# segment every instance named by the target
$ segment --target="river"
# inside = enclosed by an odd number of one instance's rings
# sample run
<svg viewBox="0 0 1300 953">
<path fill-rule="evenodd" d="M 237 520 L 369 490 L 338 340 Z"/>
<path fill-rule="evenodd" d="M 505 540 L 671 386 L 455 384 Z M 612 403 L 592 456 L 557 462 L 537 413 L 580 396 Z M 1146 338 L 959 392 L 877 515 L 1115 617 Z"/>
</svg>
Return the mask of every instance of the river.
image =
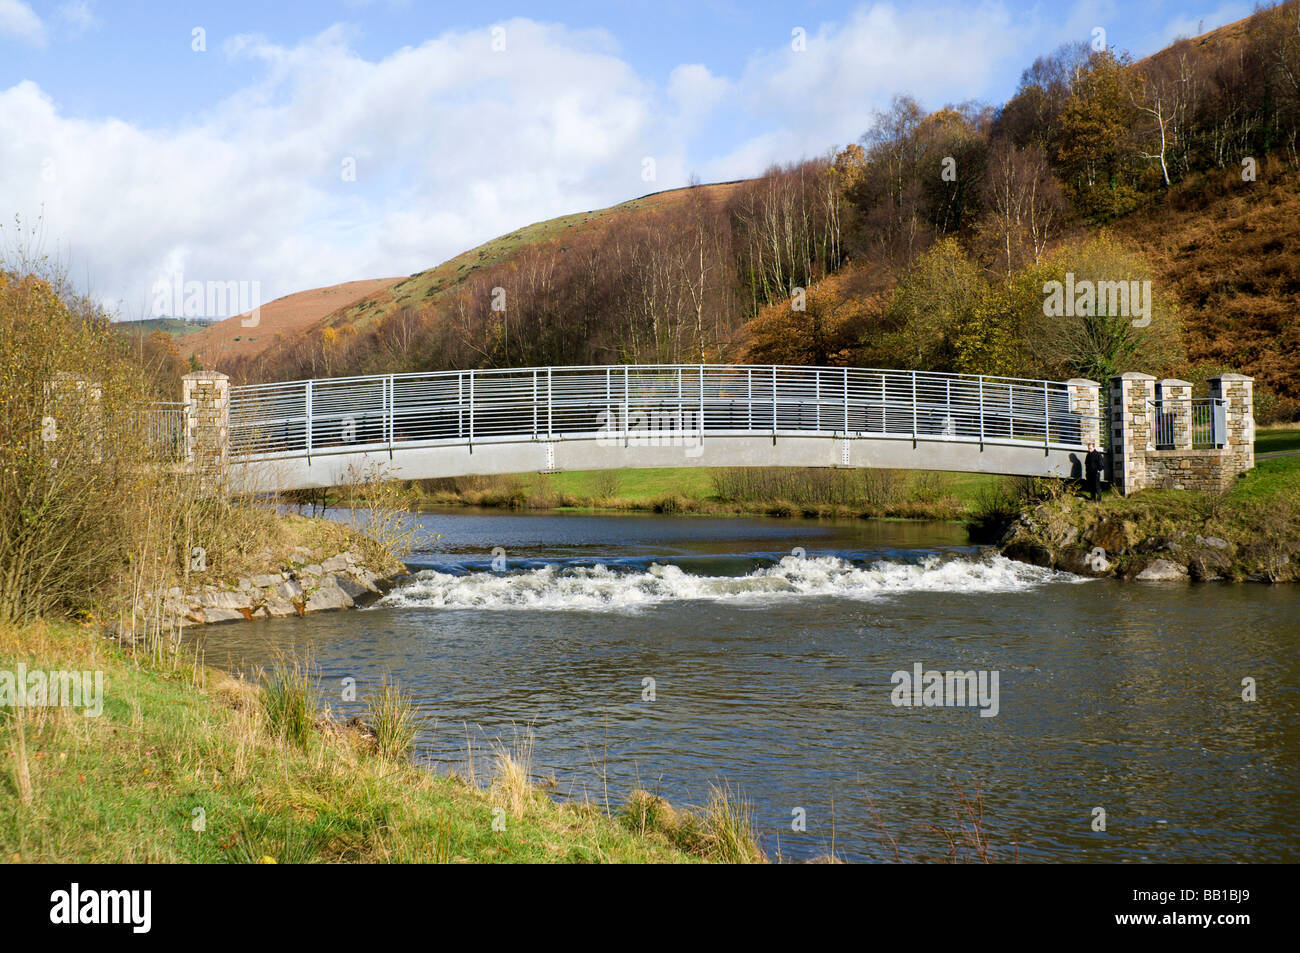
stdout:
<svg viewBox="0 0 1300 953">
<path fill-rule="evenodd" d="M 437 768 L 488 776 L 493 746 L 534 736 L 533 774 L 558 781 L 555 796 L 590 800 L 615 812 L 632 787 L 648 788 L 678 806 L 700 806 L 714 783 L 728 785 L 752 803 L 760 842 L 770 856 L 799 860 L 834 854 L 851 861 L 945 859 L 951 835 L 963 860 L 982 855 L 969 839 L 971 810 L 981 812 L 980 840 L 994 861 L 1300 861 L 1300 588 L 1256 585 L 1141 583 L 1081 579 L 982 554 L 956 525 L 907 522 L 557 514 L 520 515 L 457 510 L 421 514 L 425 539 L 410 560 L 417 577 L 369 609 L 211 628 L 199 635 L 209 663 L 250 672 L 290 650 L 311 655 L 333 711 L 360 714 L 361 704 L 340 701 L 342 679 L 356 678 L 360 698 L 386 674 L 415 696 L 421 725 L 417 756 Z M 922 672 L 971 671 L 984 675 L 985 694 L 930 706 L 897 685 L 920 664 Z M 1243 700 L 1243 679 L 1254 679 L 1256 701 Z"/>
</svg>

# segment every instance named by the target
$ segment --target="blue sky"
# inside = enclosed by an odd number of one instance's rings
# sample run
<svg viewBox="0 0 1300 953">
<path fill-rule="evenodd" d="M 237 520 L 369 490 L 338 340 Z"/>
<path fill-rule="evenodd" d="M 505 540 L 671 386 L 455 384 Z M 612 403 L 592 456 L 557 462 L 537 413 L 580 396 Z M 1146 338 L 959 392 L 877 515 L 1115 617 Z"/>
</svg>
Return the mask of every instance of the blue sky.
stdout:
<svg viewBox="0 0 1300 953">
<path fill-rule="evenodd" d="M 956 3 L 791 2 L 453 3 L 389 0 L 187 3 L 0 0 L 0 215 L 11 243 L 13 215 L 41 221 L 44 246 L 102 299 L 134 317 L 149 309 L 149 290 L 159 280 L 259 281 L 264 300 L 307 287 L 419 270 L 522 224 L 685 184 L 693 173 L 708 181 L 755 175 L 769 164 L 816 154 L 859 137 L 894 93 L 911 93 L 929 108 L 970 99 L 1002 103 L 1034 57 L 1102 27 L 1107 43 L 1141 57 L 1174 39 L 1247 16 L 1253 4 L 1217 0 L 1131 4 L 1091 0 L 1058 4 L 979 0 Z"/>
</svg>

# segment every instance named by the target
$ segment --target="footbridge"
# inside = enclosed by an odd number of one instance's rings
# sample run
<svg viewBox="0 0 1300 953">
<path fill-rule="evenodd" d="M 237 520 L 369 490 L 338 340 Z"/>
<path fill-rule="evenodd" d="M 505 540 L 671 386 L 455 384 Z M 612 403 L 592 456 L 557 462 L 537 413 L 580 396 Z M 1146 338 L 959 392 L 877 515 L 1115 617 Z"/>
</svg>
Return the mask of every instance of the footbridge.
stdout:
<svg viewBox="0 0 1300 953">
<path fill-rule="evenodd" d="M 394 479 L 623 468 L 717 466 L 875 467 L 1063 477 L 1080 477 L 1088 442 L 1101 443 L 1105 432 L 1098 383 L 1084 380 L 1050 381 L 893 370 L 755 365 L 616 365 L 399 374 L 229 386 L 221 375 L 203 371 L 186 379 L 189 406 L 210 406 L 228 428 L 219 441 L 232 490 L 271 492 L 342 485 L 377 467 Z"/>
</svg>

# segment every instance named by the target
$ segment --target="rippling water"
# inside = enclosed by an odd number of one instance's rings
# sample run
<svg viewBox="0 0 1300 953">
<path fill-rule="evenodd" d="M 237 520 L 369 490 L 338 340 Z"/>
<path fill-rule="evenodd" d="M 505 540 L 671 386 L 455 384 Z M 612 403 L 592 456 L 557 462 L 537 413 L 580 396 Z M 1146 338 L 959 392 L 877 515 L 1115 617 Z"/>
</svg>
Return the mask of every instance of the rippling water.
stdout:
<svg viewBox="0 0 1300 953">
<path fill-rule="evenodd" d="M 201 633 L 209 661 L 251 671 L 290 647 L 312 654 L 334 710 L 361 710 L 338 700 L 340 679 L 355 677 L 361 695 L 387 673 L 418 698 L 421 758 L 485 777 L 493 744 L 533 732 L 535 773 L 559 780 L 559 794 L 617 807 L 632 786 L 648 787 L 681 806 L 702 804 L 712 783 L 728 782 L 752 801 L 765 849 L 795 859 L 836 852 L 851 860 L 890 860 L 943 857 L 946 842 L 932 825 L 956 832 L 963 797 L 982 804 L 984 828 L 994 859 L 1088 861 L 1300 860 L 1299 595 L 1295 588 L 1088 581 L 980 554 L 949 524 L 639 517 L 474 514 L 459 511 L 422 516 L 429 538 L 412 561 L 417 576 L 369 610 L 219 627 Z M 981 717 L 977 707 L 895 707 L 892 677 L 917 663 L 925 669 L 998 672 L 997 716 Z M 1241 700 L 1245 677 L 1257 680 L 1258 702 Z M 806 832 L 790 829 L 795 808 L 806 811 Z M 1097 807 L 1105 809 L 1106 831 L 1091 830 Z"/>
</svg>

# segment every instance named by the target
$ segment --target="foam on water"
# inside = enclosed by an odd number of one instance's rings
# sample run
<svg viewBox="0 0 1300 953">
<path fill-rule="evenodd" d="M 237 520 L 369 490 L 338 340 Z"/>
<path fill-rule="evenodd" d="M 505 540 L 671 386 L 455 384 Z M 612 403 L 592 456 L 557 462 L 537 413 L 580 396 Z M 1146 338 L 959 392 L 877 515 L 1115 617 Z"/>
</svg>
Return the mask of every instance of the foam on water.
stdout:
<svg viewBox="0 0 1300 953">
<path fill-rule="evenodd" d="M 779 563 L 739 576 L 691 574 L 674 565 L 653 564 L 641 570 L 617 570 L 604 565 L 576 566 L 549 565 L 503 574 L 486 571 L 457 575 L 426 569 L 376 603 L 386 607 L 625 611 L 678 601 L 699 600 L 757 603 L 800 597 L 825 596 L 865 600 L 909 592 L 1003 592 L 1025 590 L 1048 583 L 1086 581 L 1081 577 L 1032 566 L 994 555 L 980 559 L 927 557 L 915 564 L 882 560 L 860 566 L 837 556 L 785 557 Z"/>
</svg>

